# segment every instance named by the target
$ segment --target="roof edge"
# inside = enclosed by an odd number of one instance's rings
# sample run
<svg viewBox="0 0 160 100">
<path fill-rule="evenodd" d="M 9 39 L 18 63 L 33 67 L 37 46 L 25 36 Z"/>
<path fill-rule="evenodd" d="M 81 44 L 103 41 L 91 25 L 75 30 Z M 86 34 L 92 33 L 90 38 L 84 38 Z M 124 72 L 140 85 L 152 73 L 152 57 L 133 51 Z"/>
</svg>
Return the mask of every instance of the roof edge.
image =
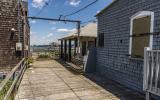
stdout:
<svg viewBox="0 0 160 100">
<path fill-rule="evenodd" d="M 119 0 L 113 0 L 110 4 L 100 11 L 100 12 L 95 15 L 95 18 L 97 16 L 107 9 L 111 6 L 117 1 Z"/>
</svg>

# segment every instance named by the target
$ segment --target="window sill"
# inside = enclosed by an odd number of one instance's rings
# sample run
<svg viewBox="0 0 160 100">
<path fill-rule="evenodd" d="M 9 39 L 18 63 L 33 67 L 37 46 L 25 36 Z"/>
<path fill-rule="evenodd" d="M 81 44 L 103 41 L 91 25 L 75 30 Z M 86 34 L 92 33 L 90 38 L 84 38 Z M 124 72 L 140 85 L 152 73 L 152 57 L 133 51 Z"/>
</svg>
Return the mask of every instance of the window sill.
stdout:
<svg viewBox="0 0 160 100">
<path fill-rule="evenodd" d="M 143 58 L 139 58 L 129 57 L 130 60 L 136 60 L 143 61 L 144 59 Z"/>
</svg>

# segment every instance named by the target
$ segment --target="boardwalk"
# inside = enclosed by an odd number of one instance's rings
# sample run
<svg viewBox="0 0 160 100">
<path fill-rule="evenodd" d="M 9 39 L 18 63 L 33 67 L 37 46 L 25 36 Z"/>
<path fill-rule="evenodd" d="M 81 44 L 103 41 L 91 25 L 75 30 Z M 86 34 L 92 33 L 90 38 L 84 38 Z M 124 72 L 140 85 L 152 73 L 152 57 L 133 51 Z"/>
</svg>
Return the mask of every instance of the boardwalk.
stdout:
<svg viewBox="0 0 160 100">
<path fill-rule="evenodd" d="M 66 69 L 65 67 L 56 61 L 54 60 L 50 60 L 48 61 L 36 61 L 33 66 L 33 68 L 27 69 L 27 71 L 25 73 L 18 91 L 18 93 L 16 97 L 16 100 L 119 100 L 118 98 L 109 92 L 105 90 L 88 79 L 81 75 L 77 74 L 75 74 Z"/>
</svg>

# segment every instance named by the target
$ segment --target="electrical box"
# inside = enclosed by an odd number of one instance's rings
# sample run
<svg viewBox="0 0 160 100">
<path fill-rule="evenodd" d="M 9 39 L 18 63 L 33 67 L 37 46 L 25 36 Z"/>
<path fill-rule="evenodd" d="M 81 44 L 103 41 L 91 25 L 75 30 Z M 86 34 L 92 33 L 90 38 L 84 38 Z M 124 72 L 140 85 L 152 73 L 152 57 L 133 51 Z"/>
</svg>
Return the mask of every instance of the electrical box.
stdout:
<svg viewBox="0 0 160 100">
<path fill-rule="evenodd" d="M 16 43 L 16 51 L 22 51 L 22 43 Z"/>
<path fill-rule="evenodd" d="M 25 50 L 28 50 L 29 49 L 27 44 L 25 47 Z"/>
</svg>

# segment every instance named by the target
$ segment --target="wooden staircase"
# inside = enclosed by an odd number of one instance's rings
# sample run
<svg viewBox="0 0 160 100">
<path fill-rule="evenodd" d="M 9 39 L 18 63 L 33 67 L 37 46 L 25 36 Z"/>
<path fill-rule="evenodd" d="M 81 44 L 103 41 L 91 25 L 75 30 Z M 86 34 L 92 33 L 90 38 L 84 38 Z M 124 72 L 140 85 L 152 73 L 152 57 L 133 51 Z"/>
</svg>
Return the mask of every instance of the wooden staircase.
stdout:
<svg viewBox="0 0 160 100">
<path fill-rule="evenodd" d="M 83 71 L 84 66 L 84 62 L 82 57 L 75 57 L 73 58 L 72 58 L 70 63 L 68 63 L 73 70 L 77 72 L 82 73 Z"/>
</svg>

